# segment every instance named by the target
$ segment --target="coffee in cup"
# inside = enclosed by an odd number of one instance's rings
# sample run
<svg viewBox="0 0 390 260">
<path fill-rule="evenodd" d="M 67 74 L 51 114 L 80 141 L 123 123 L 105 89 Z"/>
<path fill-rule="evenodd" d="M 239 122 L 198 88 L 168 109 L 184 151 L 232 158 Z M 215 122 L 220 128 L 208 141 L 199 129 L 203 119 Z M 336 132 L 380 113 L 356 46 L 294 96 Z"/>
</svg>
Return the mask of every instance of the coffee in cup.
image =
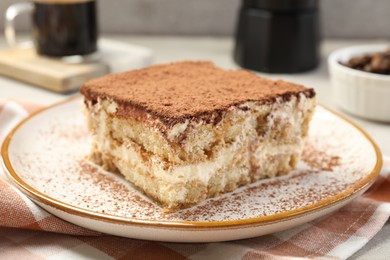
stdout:
<svg viewBox="0 0 390 260">
<path fill-rule="evenodd" d="M 34 0 L 30 2 L 14 4 L 9 7 L 6 12 L 6 22 L 5 33 L 7 41 L 11 46 L 16 46 L 20 44 L 16 42 L 14 22 L 17 15 L 24 13 L 30 13 L 32 18 L 32 36 L 34 45 L 38 54 L 51 57 L 87 56 L 97 52 L 98 27 L 97 20 L 97 5 L 96 0 Z"/>
</svg>

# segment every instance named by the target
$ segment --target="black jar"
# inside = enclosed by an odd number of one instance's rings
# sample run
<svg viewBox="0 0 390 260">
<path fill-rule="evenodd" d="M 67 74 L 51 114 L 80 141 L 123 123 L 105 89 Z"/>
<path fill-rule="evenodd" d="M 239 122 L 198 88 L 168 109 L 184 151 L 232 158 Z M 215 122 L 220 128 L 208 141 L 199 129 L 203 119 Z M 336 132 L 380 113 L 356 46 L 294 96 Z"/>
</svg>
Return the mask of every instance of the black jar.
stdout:
<svg viewBox="0 0 390 260">
<path fill-rule="evenodd" d="M 318 0 L 243 0 L 242 6 L 240 11 L 236 35 L 236 42 L 234 52 L 234 60 L 242 67 L 252 70 L 271 73 L 296 73 L 312 69 L 316 67 L 318 63 L 319 35 L 319 21 Z"/>
</svg>

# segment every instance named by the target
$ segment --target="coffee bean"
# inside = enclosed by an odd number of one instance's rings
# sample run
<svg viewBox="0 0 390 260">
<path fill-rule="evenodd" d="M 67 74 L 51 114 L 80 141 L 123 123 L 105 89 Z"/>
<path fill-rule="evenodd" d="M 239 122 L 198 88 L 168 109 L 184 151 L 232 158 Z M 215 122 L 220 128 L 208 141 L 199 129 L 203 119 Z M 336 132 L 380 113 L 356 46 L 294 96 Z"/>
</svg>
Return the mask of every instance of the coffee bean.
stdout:
<svg viewBox="0 0 390 260">
<path fill-rule="evenodd" d="M 383 52 L 373 53 L 368 55 L 364 55 L 350 58 L 347 63 L 340 62 L 342 65 L 355 69 L 373 73 L 383 74 L 390 75 L 390 49 L 387 50 Z"/>
</svg>

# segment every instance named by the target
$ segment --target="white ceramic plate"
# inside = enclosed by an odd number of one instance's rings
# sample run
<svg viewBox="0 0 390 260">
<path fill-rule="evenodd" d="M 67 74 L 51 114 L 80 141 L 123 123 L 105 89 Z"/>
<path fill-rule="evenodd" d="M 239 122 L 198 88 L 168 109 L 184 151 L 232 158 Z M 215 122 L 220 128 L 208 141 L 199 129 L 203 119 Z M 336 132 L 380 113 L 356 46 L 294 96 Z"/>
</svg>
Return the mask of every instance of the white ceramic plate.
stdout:
<svg viewBox="0 0 390 260">
<path fill-rule="evenodd" d="M 261 181 L 215 199 L 210 199 L 198 206 L 171 214 L 164 214 L 159 207 L 139 192 L 119 175 L 103 171 L 86 160 L 90 147 L 90 141 L 81 109 L 81 99 L 77 98 L 53 106 L 34 114 L 19 124 L 6 139 L 1 150 L 5 168 L 10 178 L 21 191 L 46 210 L 59 217 L 80 226 L 110 234 L 132 238 L 178 242 L 204 242 L 234 240 L 253 237 L 287 229 L 312 220 L 336 210 L 363 193 L 374 181 L 381 167 L 381 156 L 377 147 L 363 131 L 345 119 L 321 107 L 317 107 L 310 129 L 302 160 L 295 171 L 286 176 Z"/>
</svg>

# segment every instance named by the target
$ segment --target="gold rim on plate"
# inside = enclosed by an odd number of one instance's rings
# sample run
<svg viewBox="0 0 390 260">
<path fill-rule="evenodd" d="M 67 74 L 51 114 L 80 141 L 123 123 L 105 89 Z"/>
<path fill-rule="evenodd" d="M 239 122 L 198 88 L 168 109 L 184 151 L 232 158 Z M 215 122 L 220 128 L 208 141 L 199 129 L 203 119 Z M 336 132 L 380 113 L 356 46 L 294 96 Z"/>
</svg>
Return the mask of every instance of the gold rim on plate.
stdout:
<svg viewBox="0 0 390 260">
<path fill-rule="evenodd" d="M 97 220 L 125 225 L 134 225 L 188 229 L 194 228 L 198 229 L 217 228 L 237 228 L 245 226 L 257 226 L 266 225 L 289 220 L 316 212 L 317 210 L 335 206 L 373 184 L 382 166 L 382 156 L 379 148 L 369 135 L 359 126 L 349 119 L 338 113 L 322 106 L 321 107 L 348 123 L 358 130 L 370 143 L 373 147 L 377 158 L 375 166 L 370 173 L 347 189 L 338 194 L 308 206 L 271 215 L 245 219 L 222 221 L 212 221 L 208 222 L 196 221 L 172 221 L 166 220 L 162 221 L 142 219 L 133 219 L 95 212 L 71 205 L 50 197 L 27 184 L 17 173 L 12 166 L 8 153 L 10 143 L 16 131 L 32 118 L 45 111 L 68 102 L 73 102 L 81 97 L 73 97 L 39 110 L 33 113 L 22 121 L 15 127 L 11 131 L 6 137 L 1 148 L 1 155 L 3 159 L 3 167 L 8 176 L 15 185 L 24 193 L 28 196 L 55 209 L 63 211 L 70 214 Z"/>
</svg>

